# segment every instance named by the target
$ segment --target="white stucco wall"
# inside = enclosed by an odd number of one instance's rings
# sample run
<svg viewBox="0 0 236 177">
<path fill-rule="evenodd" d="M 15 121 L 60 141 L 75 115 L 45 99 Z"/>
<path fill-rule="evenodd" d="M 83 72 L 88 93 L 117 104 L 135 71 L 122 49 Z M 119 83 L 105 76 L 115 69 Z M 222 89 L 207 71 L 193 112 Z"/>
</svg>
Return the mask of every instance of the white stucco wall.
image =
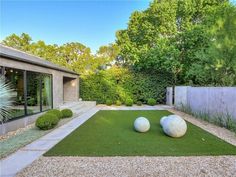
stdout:
<svg viewBox="0 0 236 177">
<path fill-rule="evenodd" d="M 194 112 L 206 112 L 210 114 L 211 115 L 224 114 L 224 115 L 229 114 L 234 118 L 232 119 L 236 120 L 236 87 L 176 87 L 175 90 L 175 107 L 179 107 L 181 103 L 186 105 L 190 107 Z"/>
</svg>

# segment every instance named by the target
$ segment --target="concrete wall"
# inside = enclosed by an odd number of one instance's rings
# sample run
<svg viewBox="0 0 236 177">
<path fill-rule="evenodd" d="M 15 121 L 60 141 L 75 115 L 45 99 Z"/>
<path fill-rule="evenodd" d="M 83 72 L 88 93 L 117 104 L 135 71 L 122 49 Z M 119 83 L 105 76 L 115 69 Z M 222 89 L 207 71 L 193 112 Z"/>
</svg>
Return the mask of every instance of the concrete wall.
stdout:
<svg viewBox="0 0 236 177">
<path fill-rule="evenodd" d="M 0 65 L 3 66 L 18 69 L 30 71 L 39 72 L 48 74 L 52 74 L 53 78 L 53 107 L 56 108 L 63 104 L 63 77 L 66 77 L 74 79 L 75 84 L 75 88 L 73 93 L 71 93 L 73 96 L 73 101 L 78 101 L 79 97 L 79 87 L 78 89 L 79 83 L 79 77 L 76 75 L 60 71 L 42 67 L 30 64 L 12 60 L 2 57 L 0 57 Z"/>
<path fill-rule="evenodd" d="M 173 104 L 173 88 L 171 87 L 167 87 L 166 98 L 166 105 L 172 106 Z"/>
<path fill-rule="evenodd" d="M 64 101 L 68 102 L 69 101 L 78 101 L 77 97 L 79 96 L 77 94 L 79 90 L 78 89 L 78 84 L 76 79 L 73 79 L 65 77 L 63 79 L 63 86 L 64 94 L 63 92 L 64 96 Z"/>
<path fill-rule="evenodd" d="M 14 131 L 20 128 L 26 127 L 26 126 L 31 124 L 35 122 L 38 117 L 43 114 L 43 113 L 44 112 L 33 115 L 18 119 L 2 124 L 0 124 L 0 135 L 2 135 L 12 131 Z"/>
<path fill-rule="evenodd" d="M 175 106 L 177 107 L 181 106 L 181 103 L 186 106 L 188 106 L 195 112 L 206 112 L 210 114 L 211 115 L 222 114 L 227 115 L 225 114 L 229 114 L 234 118 L 232 119 L 236 120 L 236 87 L 176 87 L 175 92 L 175 102 Z"/>
<path fill-rule="evenodd" d="M 174 103 L 177 108 L 181 107 L 183 105 L 187 105 L 187 94 L 189 86 L 177 86 L 175 87 L 174 98 Z"/>
</svg>

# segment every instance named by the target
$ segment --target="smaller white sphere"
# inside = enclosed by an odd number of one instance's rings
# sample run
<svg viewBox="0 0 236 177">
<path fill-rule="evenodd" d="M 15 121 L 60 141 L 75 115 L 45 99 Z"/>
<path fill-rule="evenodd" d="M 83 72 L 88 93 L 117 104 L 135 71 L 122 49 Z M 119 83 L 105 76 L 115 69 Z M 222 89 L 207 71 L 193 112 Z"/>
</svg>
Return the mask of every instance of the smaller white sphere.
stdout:
<svg viewBox="0 0 236 177">
<path fill-rule="evenodd" d="M 163 116 L 160 120 L 160 124 L 162 128 L 164 123 L 164 122 L 168 116 Z"/>
<path fill-rule="evenodd" d="M 136 131 L 141 132 L 147 132 L 150 128 L 150 124 L 148 119 L 144 117 L 138 117 L 134 122 L 134 127 Z"/>
</svg>

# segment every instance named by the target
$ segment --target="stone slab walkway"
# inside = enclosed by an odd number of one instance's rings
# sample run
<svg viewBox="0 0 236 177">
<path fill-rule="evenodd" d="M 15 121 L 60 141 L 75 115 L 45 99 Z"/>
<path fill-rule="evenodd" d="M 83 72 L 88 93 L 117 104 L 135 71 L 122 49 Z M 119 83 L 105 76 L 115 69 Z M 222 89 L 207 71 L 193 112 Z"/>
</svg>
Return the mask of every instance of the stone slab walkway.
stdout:
<svg viewBox="0 0 236 177">
<path fill-rule="evenodd" d="M 3 177 L 10 177 L 14 176 L 20 171 L 32 163 L 61 140 L 68 135 L 74 130 L 81 125 L 86 121 L 99 110 L 98 108 L 94 107 L 85 113 L 75 118 L 66 124 L 58 128 L 46 135 L 33 142 L 22 148 L 17 151 L 9 156 L 5 158 L 0 161 L 0 176 Z"/>
</svg>

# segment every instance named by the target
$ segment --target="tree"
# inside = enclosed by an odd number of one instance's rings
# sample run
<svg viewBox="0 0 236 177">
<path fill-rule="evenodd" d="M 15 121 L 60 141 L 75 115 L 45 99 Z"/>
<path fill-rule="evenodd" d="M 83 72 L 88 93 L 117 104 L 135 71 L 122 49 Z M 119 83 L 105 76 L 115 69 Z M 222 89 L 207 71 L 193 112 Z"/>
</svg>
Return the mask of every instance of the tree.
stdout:
<svg viewBox="0 0 236 177">
<path fill-rule="evenodd" d="M 57 44 L 52 45 L 48 45 L 43 41 L 42 40 L 35 42 L 33 42 L 31 38 L 28 34 L 23 33 L 19 36 L 13 34 L 7 37 L 1 43 L 8 46 L 24 51 L 45 59 L 61 66 L 63 66 L 75 71 L 76 72 L 82 74 L 89 72 L 94 72 L 99 66 L 101 62 L 98 58 L 96 61 L 96 57 L 91 54 L 91 49 L 82 44 L 77 42 L 73 42 L 61 45 L 61 46 L 55 45 Z"/>
<path fill-rule="evenodd" d="M 207 52 L 208 58 L 212 60 L 210 67 L 212 74 L 211 74 L 213 81 L 219 85 L 236 85 L 236 28 L 236 6 L 232 5 L 225 4 L 220 7 L 216 9 L 212 16 L 210 16 L 206 23 L 208 26 L 209 32 L 212 37 L 212 44 Z"/>
<path fill-rule="evenodd" d="M 13 34 L 5 38 L 1 43 L 7 46 L 9 46 L 19 50 L 25 51 L 29 51 L 30 49 L 31 42 L 32 40 L 31 38 L 28 34 L 24 33 L 23 33 L 19 36 L 18 36 L 15 34 Z"/>
<path fill-rule="evenodd" d="M 119 52 L 120 52 L 119 48 L 117 44 L 110 44 L 106 46 L 101 46 L 97 52 L 96 55 L 97 60 L 99 60 L 100 64 L 100 65 L 102 68 L 106 68 L 106 66 L 111 66 L 116 63 L 119 59 Z"/>
</svg>

